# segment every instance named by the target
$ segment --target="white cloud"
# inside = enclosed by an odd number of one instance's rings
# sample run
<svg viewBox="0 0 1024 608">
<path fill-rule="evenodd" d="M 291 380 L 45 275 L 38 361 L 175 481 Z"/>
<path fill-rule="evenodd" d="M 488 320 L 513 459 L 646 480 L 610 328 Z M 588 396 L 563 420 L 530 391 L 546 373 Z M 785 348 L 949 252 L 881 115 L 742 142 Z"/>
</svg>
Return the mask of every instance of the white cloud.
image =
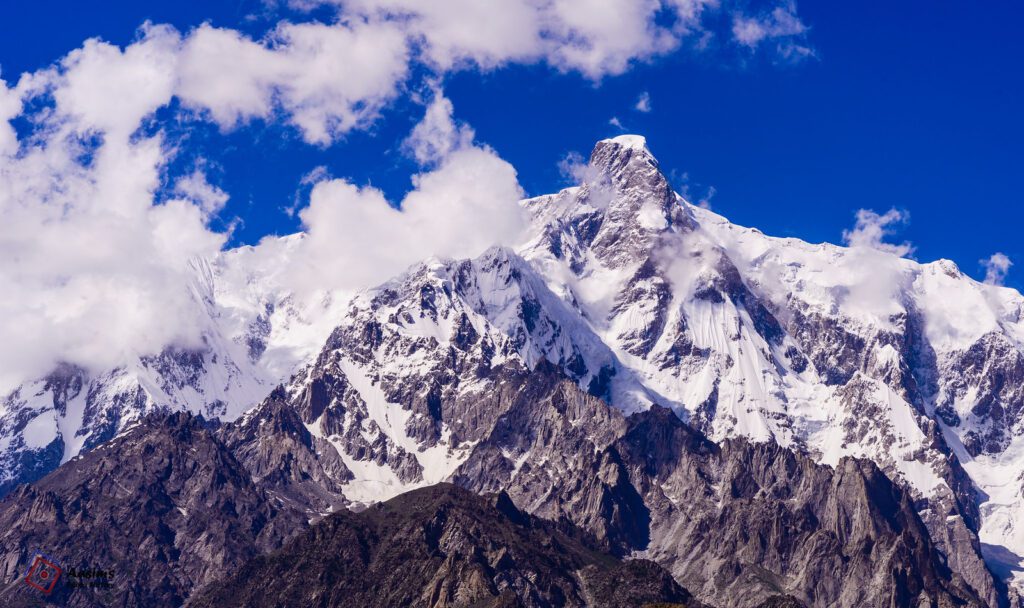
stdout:
<svg viewBox="0 0 1024 608">
<path fill-rule="evenodd" d="M 614 200 L 616 193 L 605 172 L 599 167 L 594 166 L 578 152 L 572 151 L 557 164 L 562 175 L 573 184 L 586 187 L 588 191 L 587 202 L 592 207 L 603 209 Z"/>
<path fill-rule="evenodd" d="M 16 131 L 10 123 L 11 119 L 22 113 L 22 103 L 20 94 L 17 89 L 9 87 L 5 81 L 0 76 L 0 159 L 17 151 L 18 143 Z"/>
<path fill-rule="evenodd" d="M 412 177 L 414 187 L 398 205 L 392 205 L 378 188 L 359 187 L 344 179 L 326 179 L 315 184 L 307 207 L 299 212 L 307 237 L 295 259 L 297 267 L 291 275 L 297 289 L 356 288 L 380 283 L 426 257 L 473 257 L 494 244 L 516 245 L 522 237 L 525 221 L 519 201 L 523 196 L 514 168 L 489 148 L 472 145 L 472 129 L 454 122 L 452 104 L 438 90 L 424 117 L 407 140 L 412 153 L 435 168 Z M 419 139 L 437 135 L 443 143 L 429 146 Z"/>
<path fill-rule="evenodd" d="M 445 158 L 455 150 L 467 147 L 474 139 L 474 131 L 468 125 L 456 123 L 453 118 L 453 104 L 439 90 L 434 89 L 432 102 L 427 106 L 423 120 L 415 126 L 409 137 L 404 141 L 404 146 L 421 165 L 434 164 Z"/>
<path fill-rule="evenodd" d="M 893 208 L 881 215 L 872 210 L 861 209 L 857 211 L 855 227 L 851 230 L 843 230 L 843 241 L 851 247 L 872 249 L 889 253 L 902 257 L 912 254 L 915 248 L 909 243 L 894 244 L 884 242 L 885 238 L 894 232 L 893 226 L 908 223 L 910 214 Z"/>
<path fill-rule="evenodd" d="M 450 0 L 442 2 L 420 2 L 416 0 L 337 0 L 346 12 L 359 14 L 373 18 L 383 18 L 403 26 L 411 38 L 422 42 L 425 58 L 439 70 L 446 71 L 463 63 L 472 63 L 485 68 L 494 68 L 507 62 L 534 61 L 539 58 L 539 50 L 543 43 L 541 32 L 541 7 L 529 0 L 509 0 L 498 3 L 483 3 L 476 0 Z"/>
<path fill-rule="evenodd" d="M 609 121 L 609 125 L 610 125 L 620 130 L 625 130 L 623 125 L 618 117 L 613 116 Z"/>
<path fill-rule="evenodd" d="M 651 106 L 651 102 L 649 93 L 645 91 L 638 98 L 635 104 L 634 109 L 639 112 L 646 113 L 650 112 L 652 108 Z"/>
<path fill-rule="evenodd" d="M 299 289 L 364 287 L 383 280 L 430 256 L 451 257 L 473 257 L 494 244 L 514 245 L 521 237 L 525 221 L 518 203 L 523 194 L 512 167 L 487 148 L 467 147 L 452 152 L 435 170 L 414 176 L 414 188 L 397 207 L 390 204 L 381 191 L 371 187 L 359 187 L 343 179 L 323 181 L 314 186 L 309 206 L 299 212 L 307 235 L 292 278 Z"/>
<path fill-rule="evenodd" d="M 208 217 L 212 216 L 223 208 L 229 198 L 228 194 L 221 189 L 209 183 L 205 174 L 197 168 L 193 173 L 179 178 L 175 185 L 175 192 L 195 204 Z"/>
<path fill-rule="evenodd" d="M 209 113 L 210 117 L 225 129 L 254 118 L 270 116 L 274 84 L 281 76 L 280 58 L 272 51 L 234 30 L 220 29 L 204 24 L 193 33 L 183 46 L 181 58 L 181 78 L 176 91 L 186 106 Z"/>
<path fill-rule="evenodd" d="M 277 105 L 310 143 L 327 144 L 352 129 L 365 126 L 375 118 L 383 106 L 397 94 L 399 84 L 407 75 L 409 57 L 404 33 L 394 24 L 357 22 L 348 25 L 302 24 L 281 23 L 271 35 L 267 43 L 258 43 L 237 32 L 203 25 L 190 36 L 183 46 L 177 92 L 186 106 L 208 113 L 221 127 L 230 128 L 254 118 L 269 118 Z"/>
<path fill-rule="evenodd" d="M 623 73 L 633 61 L 646 59 L 676 49 L 680 38 L 673 32 L 656 24 L 655 17 L 662 4 L 654 0 L 555 0 L 552 15 L 546 16 L 551 34 L 547 40 L 546 56 L 552 65 L 565 70 L 577 70 L 592 78 Z"/>
<path fill-rule="evenodd" d="M 206 215 L 199 206 L 181 198 L 158 205 L 154 199 L 165 157 L 160 136 L 130 142 L 113 137 L 93 150 L 62 130 L 54 132 L 45 144 L 34 145 L 0 164 L 0 280 L 5 295 L 0 301 L 0 387 L 47 373 L 60 360 L 95 369 L 120 365 L 130 356 L 154 352 L 168 344 L 197 344 L 201 325 L 189 291 L 191 258 L 214 255 L 223 246 L 224 237 L 206 228 Z"/>
<path fill-rule="evenodd" d="M 452 0 L 429 2 L 406 0 L 309 0 L 305 5 L 334 4 L 342 14 L 361 16 L 368 19 L 382 19 L 401 24 L 412 39 L 420 43 L 425 60 L 441 73 L 470 65 L 491 69 L 507 64 L 544 62 L 562 72 L 578 72 L 593 80 L 626 72 L 632 64 L 674 51 L 687 36 L 696 35 L 700 44 L 709 34 L 703 24 L 705 16 L 720 10 L 725 3 L 718 0 L 510 0 L 489 3 L 476 0 Z M 789 4 L 779 16 L 795 14 Z"/>
<path fill-rule="evenodd" d="M 760 15 L 751 15 L 740 12 L 734 13 L 732 23 L 732 32 L 734 40 L 741 45 L 753 50 L 764 44 L 774 44 L 776 53 L 780 58 L 790 61 L 797 61 L 814 56 L 814 50 L 804 42 L 808 28 L 796 14 L 796 3 L 790 0 Z"/>
<path fill-rule="evenodd" d="M 996 252 L 986 259 L 980 261 L 980 264 L 985 268 L 986 272 L 984 282 L 993 285 L 1003 285 L 1009 270 L 1013 263 L 1008 256 L 1000 252 Z"/>
<path fill-rule="evenodd" d="M 82 48 L 72 51 L 60 62 L 61 70 L 52 70 L 46 73 L 46 85 L 53 90 L 57 113 L 72 121 L 75 127 L 82 131 L 101 131 L 108 137 L 127 138 L 137 129 L 144 118 L 170 101 L 173 93 L 177 52 L 180 39 L 176 30 L 167 26 L 152 26 L 148 24 L 141 29 L 142 39 L 123 50 L 96 39 L 87 40 Z"/>
<path fill-rule="evenodd" d="M 558 166 L 560 172 L 563 177 L 575 184 L 579 184 L 589 180 L 594 175 L 587 160 L 578 152 L 572 151 L 559 161 Z"/>
</svg>

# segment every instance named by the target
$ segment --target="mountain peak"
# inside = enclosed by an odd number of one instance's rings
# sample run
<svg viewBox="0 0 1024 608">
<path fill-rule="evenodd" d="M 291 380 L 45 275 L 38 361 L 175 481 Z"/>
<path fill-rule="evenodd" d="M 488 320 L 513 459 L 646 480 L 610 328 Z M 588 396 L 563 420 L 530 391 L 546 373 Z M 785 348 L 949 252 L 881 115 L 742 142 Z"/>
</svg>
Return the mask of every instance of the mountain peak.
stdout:
<svg viewBox="0 0 1024 608">
<path fill-rule="evenodd" d="M 659 164 L 647 146 L 645 137 L 638 135 L 622 135 L 598 141 L 590 154 L 589 165 L 601 177 L 621 186 L 638 176 L 659 182 L 665 181 L 659 170 Z"/>
<path fill-rule="evenodd" d="M 683 230 L 692 227 L 692 221 L 680 205 L 666 177 L 646 145 L 646 139 L 638 135 L 623 135 L 596 142 L 588 164 L 592 176 L 579 200 L 601 211 L 601 222 L 590 238 L 586 239 L 597 257 L 608 267 L 620 268 L 642 262 L 649 256 L 656 241 L 667 231 Z"/>
<path fill-rule="evenodd" d="M 643 173 L 659 173 L 657 161 L 647 146 L 645 137 L 638 135 L 622 135 L 615 137 L 598 141 L 591 152 L 590 165 L 614 180 L 616 176 L 633 173 L 639 171 Z"/>
<path fill-rule="evenodd" d="M 640 150 L 650 154 L 645 137 L 640 135 L 632 134 L 624 134 L 615 137 L 602 140 L 598 143 L 605 143 L 612 144 L 632 149 Z"/>
</svg>

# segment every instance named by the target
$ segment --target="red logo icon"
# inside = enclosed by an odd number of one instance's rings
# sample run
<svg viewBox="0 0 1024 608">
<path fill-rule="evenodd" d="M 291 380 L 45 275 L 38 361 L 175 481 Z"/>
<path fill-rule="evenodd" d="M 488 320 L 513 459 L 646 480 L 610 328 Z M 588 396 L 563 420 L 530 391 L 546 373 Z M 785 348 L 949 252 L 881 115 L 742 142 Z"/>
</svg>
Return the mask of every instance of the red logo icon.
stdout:
<svg viewBox="0 0 1024 608">
<path fill-rule="evenodd" d="M 52 591 L 62 573 L 62 569 L 41 556 L 37 555 L 25 579 L 27 584 L 47 594 Z"/>
</svg>

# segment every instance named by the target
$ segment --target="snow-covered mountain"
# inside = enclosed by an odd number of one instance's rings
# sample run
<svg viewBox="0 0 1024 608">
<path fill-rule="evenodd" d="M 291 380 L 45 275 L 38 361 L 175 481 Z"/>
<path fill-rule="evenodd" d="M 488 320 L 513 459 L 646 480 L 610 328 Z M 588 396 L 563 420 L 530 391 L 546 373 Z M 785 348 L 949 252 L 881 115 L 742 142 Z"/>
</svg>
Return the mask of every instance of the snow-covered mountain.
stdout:
<svg viewBox="0 0 1024 608">
<path fill-rule="evenodd" d="M 147 412 L 160 409 L 188 411 L 210 418 L 232 420 L 264 399 L 270 391 L 318 352 L 345 302 L 346 294 L 325 292 L 303 301 L 283 290 L 274 270 L 260 263 L 265 253 L 250 246 L 228 251 L 213 260 L 193 260 L 190 295 L 203 320 L 201 348 L 164 347 L 161 351 L 129 357 L 120 368 L 90 371 L 74 365 L 62 365 L 45 377 L 23 385 L 0 400 L 0 496 L 19 483 L 33 480 L 82 452 L 105 442 Z M 279 261 L 284 262 L 302 237 L 298 234 L 271 244 Z"/>
<path fill-rule="evenodd" d="M 640 136 L 622 136 L 596 144 L 585 184 L 522 202 L 532 221 L 531 237 L 516 250 L 493 248 L 470 260 L 427 260 L 377 288 L 354 295 L 327 293 L 301 301 L 282 288 L 260 247 L 238 249 L 196 266 L 195 299 L 207 312 L 204 349 L 168 349 L 98 374 L 66 366 L 6 397 L 0 406 L 0 491 L 33 479 L 110 437 L 153 408 L 184 409 L 225 420 L 252 422 L 283 404 L 294 408 L 309 439 L 311 463 L 328 443 L 338 454 L 317 475 L 342 502 L 364 503 L 386 499 L 412 488 L 454 478 L 485 488 L 490 474 L 544 514 L 558 517 L 557 507 L 524 480 L 546 467 L 549 481 L 571 476 L 545 441 L 495 438 L 511 403 L 526 400 L 538 389 L 527 379 L 539 369 L 562 376 L 627 414 L 663 406 L 717 442 L 738 436 L 778 444 L 834 467 L 847 455 L 869 459 L 910 492 L 915 508 L 951 567 L 985 598 L 995 597 L 992 575 L 1024 585 L 1024 298 L 1014 290 L 974 282 L 947 260 L 923 264 L 880 251 L 770 237 L 691 204 L 675 193 Z M 605 446 L 600 425 L 585 424 L 590 442 Z M 272 244 L 285 257 L 301 235 Z M 527 418 L 520 423 L 546 429 L 551 420 Z M 287 389 L 252 411 L 281 382 Z M 241 443 L 260 436 L 256 425 Z"/>
</svg>

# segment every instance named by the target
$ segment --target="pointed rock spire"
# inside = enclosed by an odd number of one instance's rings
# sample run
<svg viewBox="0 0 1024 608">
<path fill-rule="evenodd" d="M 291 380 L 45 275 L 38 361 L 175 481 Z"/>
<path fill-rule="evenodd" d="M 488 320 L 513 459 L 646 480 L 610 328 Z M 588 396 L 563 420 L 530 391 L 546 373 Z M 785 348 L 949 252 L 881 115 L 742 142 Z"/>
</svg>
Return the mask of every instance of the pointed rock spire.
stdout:
<svg viewBox="0 0 1024 608">
<path fill-rule="evenodd" d="M 642 262 L 647 258 L 660 235 L 670 229 L 686 229 L 692 225 L 692 219 L 681 206 L 666 177 L 648 148 L 644 137 L 637 135 L 624 135 L 597 142 L 590 157 L 590 165 L 596 177 L 588 183 L 583 195 L 589 203 L 604 210 L 600 229 L 595 234 L 591 245 L 595 253 L 609 267 L 619 267 Z M 594 205 L 592 201 L 603 203 Z"/>
</svg>

